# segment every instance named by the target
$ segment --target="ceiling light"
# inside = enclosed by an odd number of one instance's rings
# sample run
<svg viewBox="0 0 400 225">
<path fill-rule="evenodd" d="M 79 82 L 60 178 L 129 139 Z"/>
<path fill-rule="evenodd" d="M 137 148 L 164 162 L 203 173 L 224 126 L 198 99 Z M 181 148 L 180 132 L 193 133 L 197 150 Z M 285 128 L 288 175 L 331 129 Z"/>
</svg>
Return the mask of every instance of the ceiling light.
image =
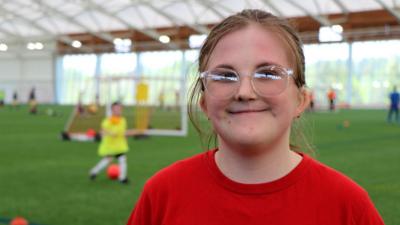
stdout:
<svg viewBox="0 0 400 225">
<path fill-rule="evenodd" d="M 159 41 L 165 44 L 165 43 L 169 43 L 170 41 L 170 37 L 166 35 L 162 35 L 159 37 Z"/>
<path fill-rule="evenodd" d="M 6 44 L 2 43 L 0 43 L 0 51 L 7 51 L 8 47 Z"/>
<path fill-rule="evenodd" d="M 130 39 L 124 39 L 122 40 L 124 45 L 127 46 L 131 46 L 132 42 Z"/>
<path fill-rule="evenodd" d="M 45 47 L 44 46 L 41 42 L 37 42 L 33 43 L 34 42 L 29 42 L 27 45 L 27 49 L 32 50 L 41 50 Z"/>
<path fill-rule="evenodd" d="M 115 38 L 113 41 L 114 45 L 119 45 L 123 43 L 123 40 L 120 38 Z"/>
<path fill-rule="evenodd" d="M 39 50 L 43 49 L 44 47 L 44 45 L 40 42 L 36 42 L 35 45 L 36 49 Z"/>
<path fill-rule="evenodd" d="M 318 37 L 320 42 L 327 42 L 342 41 L 343 39 L 342 33 L 343 31 L 343 27 L 340 25 L 335 25 L 331 26 L 328 26 L 320 27 Z"/>
<path fill-rule="evenodd" d="M 32 50 L 36 49 L 35 48 L 35 44 L 31 42 L 30 41 L 27 45 L 27 49 Z"/>
<path fill-rule="evenodd" d="M 114 48 L 116 52 L 130 52 L 132 44 L 132 42 L 129 38 L 123 39 L 119 38 L 115 38 L 113 41 L 114 45 Z"/>
<path fill-rule="evenodd" d="M 71 45 L 73 45 L 71 46 L 75 48 L 79 48 L 83 45 L 82 44 L 80 41 L 76 40 L 73 40 L 75 41 L 72 41 Z"/>
<path fill-rule="evenodd" d="M 343 27 L 340 25 L 335 25 L 331 26 L 332 30 L 336 32 L 336 33 L 340 33 L 340 35 L 343 31 Z"/>
</svg>

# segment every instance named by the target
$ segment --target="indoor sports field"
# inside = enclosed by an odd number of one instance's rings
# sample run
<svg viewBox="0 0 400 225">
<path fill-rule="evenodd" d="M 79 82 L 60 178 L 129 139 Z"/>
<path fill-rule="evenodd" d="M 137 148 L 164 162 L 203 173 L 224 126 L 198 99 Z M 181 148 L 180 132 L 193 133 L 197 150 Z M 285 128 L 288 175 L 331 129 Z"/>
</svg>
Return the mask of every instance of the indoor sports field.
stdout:
<svg viewBox="0 0 400 225">
<path fill-rule="evenodd" d="M 226 123 L 225 129 L 216 129 L 221 137 L 229 136 L 221 146 L 221 157 L 215 170 L 250 188 L 274 185 L 269 182 L 281 177 L 284 184 L 297 180 L 287 175 L 302 159 L 287 148 L 289 129 L 285 124 L 292 124 L 293 149 L 304 142 L 295 138 L 305 134 L 307 154 L 350 177 L 367 191 L 386 225 L 400 225 L 400 0 L 116 0 L 8 0 L 0 3 L 0 225 L 125 225 L 147 180 L 159 170 L 181 159 L 205 152 L 211 146 L 207 143 L 202 144 L 194 126 L 190 122 L 190 112 L 199 112 L 201 128 L 206 132 L 214 129 L 210 121 L 217 125 Z M 154 216 L 154 211 L 167 218 L 185 221 L 177 214 L 193 220 L 192 214 L 218 216 L 222 221 L 212 221 L 222 225 L 242 224 L 235 216 L 250 224 L 248 218 L 264 222 L 261 216 L 284 225 L 299 225 L 316 219 L 358 220 L 382 220 L 369 201 L 351 182 L 342 182 L 336 193 L 329 181 L 339 183 L 341 177 L 330 174 L 328 170 L 315 170 L 294 188 L 288 189 L 293 195 L 278 191 L 271 195 L 241 195 L 253 208 L 241 204 L 231 204 L 229 199 L 240 199 L 230 192 L 222 199 L 224 188 L 213 191 L 204 188 L 206 181 L 188 172 L 178 178 L 179 182 L 165 194 L 193 202 L 191 210 L 179 202 L 173 210 L 154 210 L 153 206 L 176 201 L 152 202 L 145 216 Z M 311 199 L 329 201 L 331 206 L 313 211 L 320 202 L 283 200 L 281 196 L 324 197 Z M 235 150 L 240 150 L 246 141 L 246 153 L 265 149 L 269 154 L 248 154 L 229 158 Z M 246 115 L 270 110 L 275 118 L 272 125 L 266 116 L 250 120 Z M 109 158 L 98 156 L 100 142 L 103 156 L 115 156 L 113 168 L 120 168 L 110 180 Z M 207 109 L 207 118 L 201 113 L 198 96 L 211 97 L 201 102 Z M 229 210 L 219 207 L 221 214 L 209 206 L 209 201 L 227 206 Z M 263 100 L 253 104 L 237 94 L 244 90 L 247 98 Z M 192 178 L 192 192 L 180 181 Z M 239 121 L 224 119 L 236 114 L 241 116 Z M 123 134 L 128 137 L 129 152 L 124 156 L 127 148 Z M 203 200 L 206 204 L 203 213 L 198 207 Z M 196 194 L 206 189 L 206 197 Z M 286 206 L 275 210 L 276 203 Z M 127 224 L 136 224 L 135 218 Z"/>
<path fill-rule="evenodd" d="M 99 225 L 124 224 L 145 182 L 154 172 L 179 159 L 201 152 L 200 141 L 192 128 L 187 137 L 153 137 L 138 140 L 131 138 L 129 142 L 131 149 L 128 155 L 130 184 L 126 187 L 117 182 L 108 180 L 104 173 L 95 182 L 88 180 L 88 171 L 98 159 L 96 154 L 97 142 L 66 142 L 61 140 L 59 135 L 72 108 L 42 104 L 39 108 L 39 114 L 34 116 L 27 113 L 28 108 L 24 106 L 17 110 L 6 107 L 0 108 L 0 123 L 2 128 L 0 132 L 1 153 L 0 188 L 1 201 L 0 208 L 0 224 L 8 224 L 8 220 L 18 215 L 25 217 L 33 224 L 48 225 L 57 225 L 70 224 L 79 225 L 94 224 Z M 315 157 L 334 168 L 347 174 L 353 179 L 366 188 L 381 214 L 388 225 L 400 224 L 399 212 L 400 182 L 398 178 L 400 153 L 399 148 L 400 125 L 386 124 L 386 110 L 343 110 L 335 113 L 322 112 L 308 113 L 305 119 L 305 128 L 315 146 Z M 49 116 L 45 112 L 50 108 L 57 112 L 56 116 Z"/>
</svg>

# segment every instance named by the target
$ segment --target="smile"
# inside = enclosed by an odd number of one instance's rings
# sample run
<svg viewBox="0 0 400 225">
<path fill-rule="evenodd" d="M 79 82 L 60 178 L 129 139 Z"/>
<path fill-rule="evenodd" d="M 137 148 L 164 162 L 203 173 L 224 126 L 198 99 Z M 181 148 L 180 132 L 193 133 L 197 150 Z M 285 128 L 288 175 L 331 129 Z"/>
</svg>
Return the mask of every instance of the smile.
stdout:
<svg viewBox="0 0 400 225">
<path fill-rule="evenodd" d="M 235 110 L 227 110 L 228 113 L 233 114 L 238 114 L 251 113 L 255 113 L 264 112 L 270 110 L 267 108 L 263 109 L 251 109 Z"/>
</svg>

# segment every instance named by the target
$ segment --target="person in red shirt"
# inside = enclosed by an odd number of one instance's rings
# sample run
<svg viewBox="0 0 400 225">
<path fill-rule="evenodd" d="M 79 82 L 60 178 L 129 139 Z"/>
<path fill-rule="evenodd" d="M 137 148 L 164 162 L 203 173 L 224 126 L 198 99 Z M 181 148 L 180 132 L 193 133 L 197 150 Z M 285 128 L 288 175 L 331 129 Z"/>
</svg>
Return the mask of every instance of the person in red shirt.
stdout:
<svg viewBox="0 0 400 225">
<path fill-rule="evenodd" d="M 225 19 L 213 28 L 200 51 L 199 60 L 199 77 L 191 93 L 189 115 L 202 135 L 204 130 L 196 120 L 197 104 L 211 123 L 216 140 L 216 148 L 190 158 L 179 161 L 161 170 L 146 182 L 144 189 L 129 218 L 127 225 L 241 225 L 245 224 L 258 225 L 354 225 L 380 225 L 384 223 L 365 190 L 344 175 L 320 163 L 304 153 L 299 152 L 292 142 L 291 127 L 308 106 L 309 97 L 305 88 L 304 57 L 300 40 L 296 32 L 286 21 L 261 10 L 245 10 Z"/>
</svg>

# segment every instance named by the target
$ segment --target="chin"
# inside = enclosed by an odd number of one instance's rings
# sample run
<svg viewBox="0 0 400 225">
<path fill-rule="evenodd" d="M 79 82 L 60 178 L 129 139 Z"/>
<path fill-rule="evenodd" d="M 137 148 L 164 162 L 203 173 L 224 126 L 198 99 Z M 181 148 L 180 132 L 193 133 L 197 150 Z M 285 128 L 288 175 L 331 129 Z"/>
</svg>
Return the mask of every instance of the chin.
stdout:
<svg viewBox="0 0 400 225">
<path fill-rule="evenodd" d="M 268 138 L 270 135 L 264 132 L 264 133 L 245 132 L 241 132 L 239 133 L 234 133 L 236 134 L 229 133 L 226 135 L 222 137 L 225 141 L 226 142 L 242 148 L 244 147 L 249 148 L 262 145 L 267 143 L 268 142 Z"/>
</svg>

